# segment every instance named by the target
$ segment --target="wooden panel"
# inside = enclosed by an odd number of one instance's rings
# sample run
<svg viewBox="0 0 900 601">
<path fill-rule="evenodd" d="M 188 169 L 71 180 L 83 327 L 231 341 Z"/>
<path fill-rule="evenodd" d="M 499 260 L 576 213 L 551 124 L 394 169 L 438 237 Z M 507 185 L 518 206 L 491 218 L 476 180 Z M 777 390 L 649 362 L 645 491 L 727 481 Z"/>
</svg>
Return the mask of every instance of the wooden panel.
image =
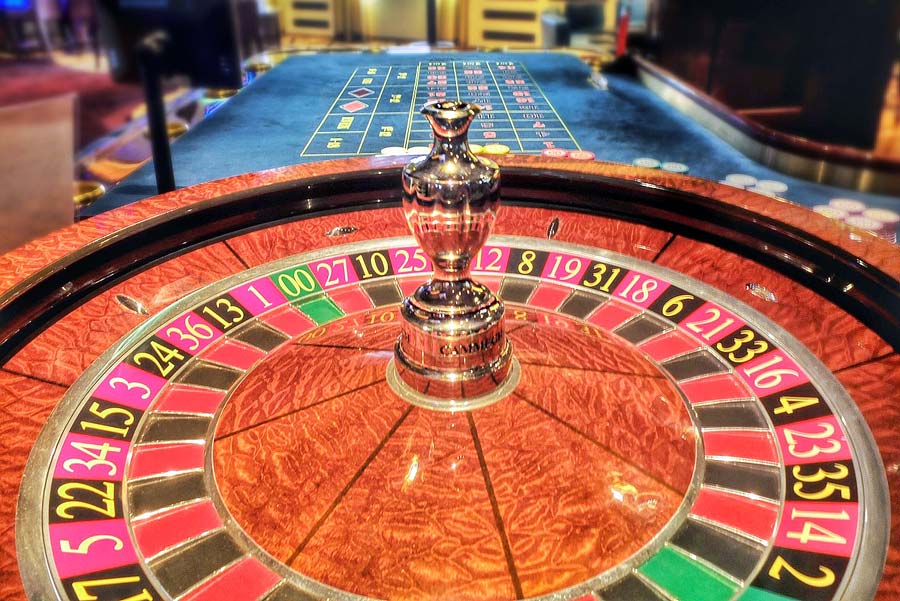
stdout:
<svg viewBox="0 0 900 601">
<path fill-rule="evenodd" d="M 900 3 L 885 1 L 849 4 L 841 0 L 801 0 L 785 3 L 756 3 L 737 0 L 660 0 L 658 46 L 655 59 L 664 67 L 717 99 L 737 109 L 794 106 L 803 108 L 785 125 L 787 132 L 831 144 L 839 144 L 868 149 L 873 146 L 884 92 L 896 54 L 896 33 L 900 17 Z"/>
<path fill-rule="evenodd" d="M 475 46 L 498 46 L 524 48 L 538 48 L 543 46 L 541 27 L 541 14 L 548 12 L 563 13 L 565 2 L 558 0 L 473 0 L 469 3 L 468 18 L 468 44 Z"/>
<path fill-rule="evenodd" d="M 336 28 L 336 6 L 337 0 L 283 0 L 281 6 L 281 21 L 284 31 L 289 34 L 317 37 L 334 37 Z"/>
</svg>

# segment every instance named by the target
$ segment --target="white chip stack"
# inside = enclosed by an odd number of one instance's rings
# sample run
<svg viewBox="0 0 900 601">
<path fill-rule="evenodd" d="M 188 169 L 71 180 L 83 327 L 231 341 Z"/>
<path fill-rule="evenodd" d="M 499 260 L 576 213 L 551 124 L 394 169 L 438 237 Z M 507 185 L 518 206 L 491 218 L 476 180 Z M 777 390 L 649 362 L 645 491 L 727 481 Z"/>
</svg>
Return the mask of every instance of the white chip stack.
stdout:
<svg viewBox="0 0 900 601">
<path fill-rule="evenodd" d="M 844 220 L 845 223 L 854 227 L 868 231 L 876 235 L 880 235 L 884 225 L 880 222 L 860 215 L 852 215 Z"/>
<path fill-rule="evenodd" d="M 380 154 L 388 156 L 393 156 L 406 155 L 408 150 L 404 147 L 395 146 L 393 147 L 386 147 L 381 149 Z"/>
<path fill-rule="evenodd" d="M 813 207 L 813 211 L 822 215 L 871 232 L 892 243 L 897 244 L 897 231 L 900 224 L 900 214 L 892 210 L 875 208 L 868 208 L 864 202 L 850 198 L 835 198 L 830 200 L 829 205 L 818 205 Z"/>
<path fill-rule="evenodd" d="M 660 168 L 663 170 L 675 173 L 683 174 L 689 172 L 689 166 L 683 163 L 671 161 L 661 163 Z"/>
<path fill-rule="evenodd" d="M 859 215 L 866 209 L 866 205 L 862 202 L 855 199 L 845 198 L 834 198 L 829 201 L 829 206 L 839 209 L 847 213 L 848 216 Z"/>
<path fill-rule="evenodd" d="M 815 212 L 829 218 L 842 221 L 850 216 L 846 211 L 827 205 L 816 205 L 811 209 Z"/>
<path fill-rule="evenodd" d="M 757 183 L 757 178 L 747 174 L 736 173 L 734 174 L 728 174 L 723 182 L 735 187 L 744 188 L 754 187 Z"/>
<path fill-rule="evenodd" d="M 896 212 L 885 209 L 872 208 L 863 211 L 862 216 L 873 221 L 880 223 L 881 227 L 878 232 L 879 236 L 893 243 L 897 243 L 897 227 L 900 222 L 900 216 Z"/>
<path fill-rule="evenodd" d="M 746 188 L 746 190 L 754 193 L 766 196 L 773 197 L 777 197 L 776 193 L 770 190 L 756 186 Z"/>
<path fill-rule="evenodd" d="M 632 163 L 633 165 L 638 167 L 654 169 L 659 168 L 661 164 L 659 160 L 651 157 L 640 157 L 634 159 Z"/>
<path fill-rule="evenodd" d="M 775 180 L 760 180 L 756 183 L 756 187 L 778 195 L 784 194 L 788 190 L 788 186 L 783 182 Z"/>
<path fill-rule="evenodd" d="M 720 182 L 734 187 L 741 188 L 754 193 L 772 197 L 779 197 L 788 190 L 788 186 L 783 182 L 775 180 L 759 180 L 755 177 L 751 175 L 742 173 L 727 174 L 724 180 L 720 180 Z"/>
</svg>

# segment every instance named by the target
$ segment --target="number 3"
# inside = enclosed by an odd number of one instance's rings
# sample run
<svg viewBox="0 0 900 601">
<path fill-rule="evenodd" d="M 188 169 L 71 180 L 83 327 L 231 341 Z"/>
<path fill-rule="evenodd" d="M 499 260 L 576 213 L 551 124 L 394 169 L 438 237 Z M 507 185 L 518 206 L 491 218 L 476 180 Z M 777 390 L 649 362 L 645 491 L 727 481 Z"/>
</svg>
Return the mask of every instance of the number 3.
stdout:
<svg viewBox="0 0 900 601">
<path fill-rule="evenodd" d="M 828 437 L 832 436 L 835 432 L 835 427 L 826 422 L 816 424 L 823 429 L 821 432 L 813 433 L 803 432 L 787 428 L 784 429 L 784 436 L 787 443 L 789 452 L 795 457 L 804 459 L 814 457 L 821 453 L 830 454 L 834 454 L 841 450 L 842 446 L 840 441 Z M 816 439 L 827 439 L 828 446 L 820 446 L 816 444 L 812 444 L 810 449 L 805 451 L 798 451 L 797 447 L 799 443 L 797 438 Z"/>
<path fill-rule="evenodd" d="M 742 355 L 738 356 L 735 353 L 738 349 L 754 340 L 755 335 L 752 330 L 741 330 L 741 336 L 736 336 L 732 345 L 726 346 L 721 341 L 716 345 L 716 349 L 727 354 L 728 359 L 735 364 L 745 363 L 754 357 L 768 350 L 768 343 L 763 340 L 756 340 L 751 348 L 747 348 Z"/>
</svg>

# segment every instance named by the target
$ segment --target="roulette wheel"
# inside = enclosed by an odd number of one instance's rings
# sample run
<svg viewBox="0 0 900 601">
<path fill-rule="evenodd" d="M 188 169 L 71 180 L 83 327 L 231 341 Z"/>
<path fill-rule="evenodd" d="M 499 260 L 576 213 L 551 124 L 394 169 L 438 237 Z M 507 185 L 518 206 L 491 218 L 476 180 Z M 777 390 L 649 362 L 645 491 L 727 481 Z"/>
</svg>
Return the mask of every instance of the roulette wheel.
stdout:
<svg viewBox="0 0 900 601">
<path fill-rule="evenodd" d="M 897 532 L 890 515 L 898 497 L 895 393 L 899 377 L 900 250 L 866 233 L 835 224 L 792 205 L 712 182 L 631 167 L 539 157 L 502 157 L 504 203 L 489 239 L 471 259 L 472 274 L 506 304 L 502 323 L 515 359 L 517 381 L 480 406 L 428 407 L 390 379 L 405 301 L 431 275 L 434 260 L 412 238 L 399 206 L 402 159 L 386 156 L 293 167 L 193 186 L 85 222 L 1 258 L 4 294 L 0 298 L 4 432 L 4 544 L 17 552 L 3 560 L 3 595 L 41 599 L 447 599 L 720 600 L 894 599 L 900 590 Z M 434 353 L 455 357 L 469 352 L 467 345 L 445 345 Z"/>
</svg>

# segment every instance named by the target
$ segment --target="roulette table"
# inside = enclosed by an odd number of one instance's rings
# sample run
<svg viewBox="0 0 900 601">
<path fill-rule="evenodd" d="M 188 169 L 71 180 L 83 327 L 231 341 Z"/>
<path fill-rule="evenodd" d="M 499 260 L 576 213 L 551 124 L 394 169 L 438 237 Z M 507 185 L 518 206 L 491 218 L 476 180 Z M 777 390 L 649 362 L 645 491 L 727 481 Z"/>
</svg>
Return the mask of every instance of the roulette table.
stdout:
<svg viewBox="0 0 900 601">
<path fill-rule="evenodd" d="M 624 164 L 648 158 L 717 182 L 734 173 L 776 185 L 769 192 L 806 206 L 827 204 L 831 198 L 852 197 L 871 207 L 898 210 L 896 197 L 825 184 L 794 177 L 754 161 L 721 137 L 729 122 L 703 125 L 694 114 L 686 114 L 669 102 L 684 91 L 684 85 L 659 72 L 604 72 L 605 81 L 573 54 L 528 52 L 400 54 L 351 53 L 279 55 L 280 62 L 227 99 L 204 98 L 205 110 L 193 103 L 173 107 L 172 120 L 190 119 L 191 129 L 171 144 L 177 186 L 188 186 L 242 173 L 329 159 L 377 155 L 386 149 L 420 149 L 431 141 L 427 124 L 415 114 L 418 107 L 431 99 L 466 98 L 486 108 L 474 124 L 470 141 L 481 145 L 501 144 L 517 155 L 540 155 L 546 149 L 560 149 Z M 80 213 L 88 217 L 156 193 L 153 165 L 145 164 Z M 86 179 L 105 179 L 101 174 L 148 158 L 147 140 L 137 127 L 135 142 L 83 159 Z M 851 165 L 813 163 L 809 170 L 819 175 L 831 171 L 857 173 L 864 190 L 872 190 L 878 175 Z M 809 144 L 828 157 L 831 146 Z M 775 158 L 784 154 L 772 146 L 767 152 Z M 211 115 L 196 122 L 195 115 L 211 111 Z M 91 159 L 97 164 L 97 174 L 91 173 Z M 729 119 L 740 117 L 731 110 Z M 710 109 L 698 106 L 700 114 Z"/>
<path fill-rule="evenodd" d="M 416 246 L 399 209 L 401 157 L 365 157 L 287 167 L 200 184 L 105 213 L 0 257 L 0 400 L 4 413 L 0 472 L 6 493 L 0 502 L 3 544 L 0 587 L 4 598 L 132 599 L 433 599 L 726 600 L 749 601 L 895 599 L 900 593 L 900 447 L 896 439 L 900 377 L 900 249 L 867 233 L 831 222 L 800 207 L 705 180 L 608 163 L 502 156 L 503 204 L 492 236 L 473 262 L 474 275 L 505 299 L 506 328 L 522 373 L 514 390 L 487 407 L 457 411 L 432 411 L 397 393 L 385 380 L 399 330 L 398 304 L 431 273 L 430 261 Z"/>
</svg>

